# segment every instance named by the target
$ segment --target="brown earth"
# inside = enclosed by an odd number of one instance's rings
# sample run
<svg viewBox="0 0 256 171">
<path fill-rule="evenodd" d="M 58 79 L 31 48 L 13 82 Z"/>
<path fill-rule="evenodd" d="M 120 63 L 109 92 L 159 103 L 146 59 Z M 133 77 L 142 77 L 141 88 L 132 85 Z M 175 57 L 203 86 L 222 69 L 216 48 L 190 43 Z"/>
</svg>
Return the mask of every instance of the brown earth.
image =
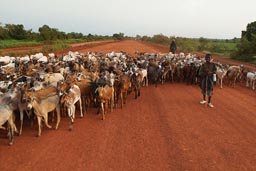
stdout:
<svg viewBox="0 0 256 171">
<path fill-rule="evenodd" d="M 165 83 L 164 85 L 144 87 L 141 90 L 141 96 L 136 101 L 133 94 L 128 95 L 128 100 L 123 109 L 118 108 L 106 115 L 106 120 L 102 121 L 100 115 L 96 115 L 96 109 L 91 107 L 83 119 L 76 118 L 73 131 L 68 131 L 69 118 L 62 118 L 59 129 L 55 130 L 47 129 L 44 125 L 41 137 L 36 138 L 37 128 L 36 124 L 31 128 L 27 120 L 22 134 L 19 138 L 17 135 L 13 146 L 7 146 L 8 142 L 3 131 L 0 132 L 0 171 L 13 171 L 64 170 L 145 170 L 192 171 L 247 171 L 256 170 L 255 162 L 256 158 L 256 92 L 243 86 L 233 88 L 225 86 L 221 89 L 215 85 L 213 100 L 214 108 L 209 108 L 198 103 L 201 99 L 200 89 L 196 86 L 189 86 L 182 83 Z M 108 52 L 123 50 L 132 54 L 136 51 L 155 52 L 167 52 L 169 48 L 133 41 L 122 41 L 81 50 L 81 52 L 92 51 Z"/>
</svg>

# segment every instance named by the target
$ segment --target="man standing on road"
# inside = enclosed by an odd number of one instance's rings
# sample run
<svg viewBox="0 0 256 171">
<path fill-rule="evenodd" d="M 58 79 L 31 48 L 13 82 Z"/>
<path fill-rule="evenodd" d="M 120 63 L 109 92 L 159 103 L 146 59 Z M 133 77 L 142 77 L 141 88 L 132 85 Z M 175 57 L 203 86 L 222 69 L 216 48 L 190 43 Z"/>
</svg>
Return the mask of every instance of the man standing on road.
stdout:
<svg viewBox="0 0 256 171">
<path fill-rule="evenodd" d="M 207 103 L 206 98 L 206 93 L 208 97 L 208 106 L 212 108 L 214 107 L 212 103 L 211 104 L 211 99 L 213 92 L 214 74 L 216 74 L 216 69 L 217 71 L 216 65 L 212 62 L 211 61 L 211 54 L 206 54 L 205 59 L 206 62 L 202 64 L 202 65 L 199 70 L 199 75 L 201 78 L 201 87 L 203 96 L 203 100 L 199 102 L 202 104 L 206 104 Z"/>
<path fill-rule="evenodd" d="M 170 45 L 170 53 L 171 51 L 174 55 L 176 53 L 176 49 L 177 49 L 175 41 L 175 39 L 173 39 Z"/>
</svg>

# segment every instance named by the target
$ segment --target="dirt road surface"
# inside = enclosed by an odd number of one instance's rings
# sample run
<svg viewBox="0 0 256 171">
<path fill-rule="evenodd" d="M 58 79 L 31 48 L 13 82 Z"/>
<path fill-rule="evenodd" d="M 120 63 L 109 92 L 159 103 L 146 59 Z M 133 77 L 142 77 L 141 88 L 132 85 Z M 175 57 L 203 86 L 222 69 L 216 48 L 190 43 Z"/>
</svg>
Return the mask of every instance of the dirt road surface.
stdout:
<svg viewBox="0 0 256 171">
<path fill-rule="evenodd" d="M 27 120 L 22 134 L 19 138 L 17 135 L 13 146 L 8 146 L 8 142 L 3 131 L 0 132 L 0 171 L 11 171 L 70 170 L 106 171 L 110 170 L 155 171 L 225 171 L 251 171 L 256 170 L 256 92 L 240 85 L 235 88 L 225 86 L 221 90 L 215 85 L 213 99 L 214 108 L 209 108 L 199 103 L 201 96 L 199 87 L 186 85 L 182 83 L 166 83 L 157 87 L 150 85 L 141 89 L 141 96 L 135 100 L 133 94 L 129 94 L 127 103 L 122 109 L 118 108 L 106 115 L 106 120 L 102 121 L 102 115 L 96 115 L 96 109 L 90 108 L 84 118 L 76 118 L 73 131 L 68 131 L 69 118 L 62 118 L 59 129 L 54 131 L 43 126 L 42 137 L 35 137 L 37 130 L 37 123 L 31 128 Z M 135 51 L 156 52 L 167 52 L 169 48 L 132 41 L 122 41 L 81 50 L 81 52 L 92 51 L 110 52 L 124 50 L 131 54 Z"/>
</svg>

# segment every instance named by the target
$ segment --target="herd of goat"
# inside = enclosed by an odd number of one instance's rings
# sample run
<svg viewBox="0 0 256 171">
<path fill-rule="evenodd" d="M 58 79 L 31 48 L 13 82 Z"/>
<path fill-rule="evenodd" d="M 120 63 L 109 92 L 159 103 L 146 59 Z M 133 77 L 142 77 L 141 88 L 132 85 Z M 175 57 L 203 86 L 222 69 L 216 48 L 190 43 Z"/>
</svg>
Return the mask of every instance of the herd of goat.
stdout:
<svg viewBox="0 0 256 171">
<path fill-rule="evenodd" d="M 127 95 L 134 93 L 135 98 L 140 97 L 140 90 L 141 86 L 148 86 L 149 83 L 155 86 L 169 82 L 182 82 L 192 85 L 197 85 L 201 82 L 198 73 L 199 68 L 204 61 L 202 57 L 195 55 L 181 53 L 179 54 L 165 53 L 167 54 L 143 53 L 135 52 L 132 57 L 124 52 L 117 53 L 113 52 L 105 54 L 89 52 L 91 53 L 83 54 L 76 52 L 69 52 L 69 54 L 58 56 L 52 53 L 45 57 L 43 53 L 22 57 L 13 57 L 5 56 L 0 58 L 0 128 L 6 130 L 10 145 L 13 144 L 15 131 L 21 136 L 23 123 L 24 113 L 26 113 L 28 117 L 35 116 L 38 122 L 38 136 L 41 136 L 42 120 L 48 128 L 53 128 L 48 123 L 48 113 L 52 111 L 52 119 L 56 115 L 57 119 L 55 129 L 58 128 L 61 118 L 67 115 L 70 119 L 69 129 L 72 130 L 76 111 L 76 103 L 79 103 L 80 117 L 82 117 L 86 114 L 88 107 L 97 107 L 98 113 L 102 113 L 102 119 L 105 119 L 105 113 L 109 110 L 111 111 L 119 105 L 122 107 L 126 102 Z M 217 69 L 217 82 L 222 89 L 223 80 L 226 85 L 234 86 L 238 82 L 254 89 L 255 89 L 256 72 L 247 70 L 244 66 L 231 66 L 227 64 L 216 63 Z M 18 131 L 15 123 L 15 116 L 19 113 L 20 126 Z"/>
</svg>

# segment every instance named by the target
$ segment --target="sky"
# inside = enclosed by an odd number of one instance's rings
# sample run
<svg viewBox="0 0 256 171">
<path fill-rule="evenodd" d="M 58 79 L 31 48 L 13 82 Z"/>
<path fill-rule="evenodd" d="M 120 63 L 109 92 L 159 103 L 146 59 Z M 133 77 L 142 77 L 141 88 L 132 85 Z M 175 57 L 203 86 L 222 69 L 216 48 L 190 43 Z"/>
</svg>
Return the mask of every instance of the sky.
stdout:
<svg viewBox="0 0 256 171">
<path fill-rule="evenodd" d="M 123 33 L 127 36 L 132 36 L 141 35 L 152 36 L 158 34 L 162 34 L 168 36 L 195 38 L 203 37 L 206 38 L 231 39 L 235 37 L 240 38 L 242 30 L 246 30 L 247 24 L 256 21 L 256 0 L 165 0 L 0 0 L 0 23 L 5 24 L 23 24 L 26 30 L 32 29 L 34 32 L 38 32 L 38 28 L 46 24 L 52 28 L 56 28 L 67 33 L 72 32 L 87 34 L 108 35 L 112 36 L 115 33 Z"/>
</svg>

